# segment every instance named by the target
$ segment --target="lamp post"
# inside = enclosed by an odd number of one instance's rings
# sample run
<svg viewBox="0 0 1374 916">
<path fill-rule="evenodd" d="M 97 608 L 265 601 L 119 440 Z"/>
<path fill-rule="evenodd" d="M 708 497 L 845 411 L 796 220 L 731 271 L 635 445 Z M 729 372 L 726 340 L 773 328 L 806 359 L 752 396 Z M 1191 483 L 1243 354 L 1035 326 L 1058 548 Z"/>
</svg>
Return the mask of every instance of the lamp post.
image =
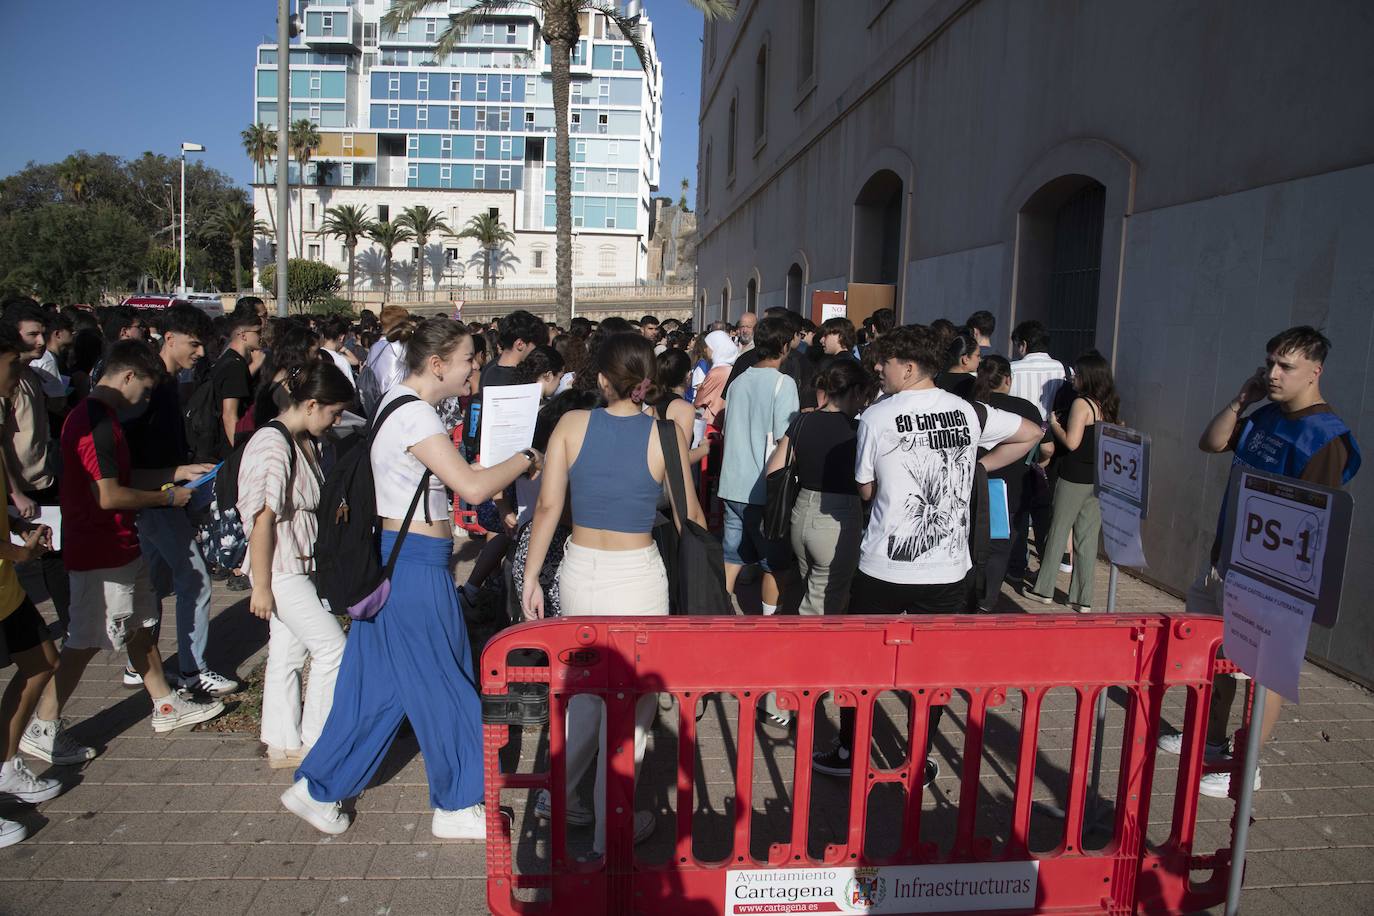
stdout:
<svg viewBox="0 0 1374 916">
<path fill-rule="evenodd" d="M 186 283 L 186 197 L 185 178 L 186 152 L 205 152 L 205 147 L 201 144 L 183 141 L 180 145 L 180 186 L 181 202 L 180 225 L 180 263 L 178 292 L 185 294 L 187 290 Z"/>
</svg>

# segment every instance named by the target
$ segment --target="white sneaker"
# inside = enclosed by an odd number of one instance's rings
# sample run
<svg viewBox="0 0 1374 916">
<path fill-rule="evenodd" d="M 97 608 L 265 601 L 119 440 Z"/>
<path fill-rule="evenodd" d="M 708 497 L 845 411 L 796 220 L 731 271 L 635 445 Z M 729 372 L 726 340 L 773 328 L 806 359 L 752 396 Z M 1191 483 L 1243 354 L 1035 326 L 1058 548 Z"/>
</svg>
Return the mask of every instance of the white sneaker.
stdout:
<svg viewBox="0 0 1374 916">
<path fill-rule="evenodd" d="M 2 818 L 0 818 L 0 848 L 11 846 L 23 841 L 27 836 L 27 828 L 22 824 Z"/>
<path fill-rule="evenodd" d="M 237 679 L 224 676 L 216 672 L 207 669 L 194 676 L 181 678 L 181 685 L 183 689 L 199 691 L 214 697 L 223 697 L 238 692 L 243 686 Z"/>
<path fill-rule="evenodd" d="M 131 667 L 126 664 L 122 677 L 122 682 L 125 687 L 136 688 L 143 686 L 143 678 Z"/>
<path fill-rule="evenodd" d="M 565 812 L 567 823 L 572 826 L 588 826 L 594 823 L 595 819 L 593 813 L 583 808 L 569 805 Z M 549 791 L 541 789 L 537 792 L 534 812 L 536 817 L 542 820 L 551 820 L 551 799 Z"/>
<path fill-rule="evenodd" d="M 298 779 L 280 797 L 283 806 L 321 832 L 332 835 L 338 835 L 344 833 L 350 825 L 350 819 L 337 802 L 321 802 L 314 799 L 309 793 L 307 779 Z"/>
<path fill-rule="evenodd" d="M 222 702 L 216 699 L 202 701 L 182 692 L 174 692 L 163 699 L 155 702 L 152 720 L 153 729 L 157 733 L 169 732 L 178 728 L 196 724 L 213 719 L 223 713 L 225 708 Z"/>
<path fill-rule="evenodd" d="M 58 796 L 65 790 L 60 780 L 49 778 L 39 778 L 31 772 L 23 758 L 17 756 L 7 764 L 0 765 L 0 797 L 6 796 L 23 803 L 34 804 L 49 800 Z"/>
<path fill-rule="evenodd" d="M 80 745 L 67 734 L 65 718 L 53 721 L 42 720 L 35 716 L 26 728 L 20 739 L 20 750 L 53 765 L 78 765 L 97 757 L 97 751 L 93 748 Z"/>
<path fill-rule="evenodd" d="M 1231 774 L 1226 772 L 1205 774 L 1201 777 L 1199 787 L 1200 794 L 1215 798 L 1229 798 L 1230 791 Z M 1261 781 L 1260 770 L 1257 766 L 1255 773 L 1253 789 L 1257 791 L 1261 788 Z"/>
<path fill-rule="evenodd" d="M 482 802 L 463 809 L 456 810 L 434 809 L 432 821 L 432 835 L 437 838 L 446 839 L 475 840 L 486 840 L 486 809 Z"/>
<path fill-rule="evenodd" d="M 638 845 L 651 837 L 656 830 L 657 822 L 655 815 L 648 811 L 637 811 L 634 820 L 634 844 Z M 599 858 L 604 856 L 604 850 L 592 849 L 591 858 Z"/>
<path fill-rule="evenodd" d="M 1216 746 L 1208 741 L 1205 745 L 1204 760 L 1208 763 L 1218 763 L 1232 758 L 1228 741 Z M 1164 752 L 1175 755 L 1181 755 L 1183 740 L 1182 733 L 1161 734 L 1157 741 L 1157 747 Z"/>
</svg>

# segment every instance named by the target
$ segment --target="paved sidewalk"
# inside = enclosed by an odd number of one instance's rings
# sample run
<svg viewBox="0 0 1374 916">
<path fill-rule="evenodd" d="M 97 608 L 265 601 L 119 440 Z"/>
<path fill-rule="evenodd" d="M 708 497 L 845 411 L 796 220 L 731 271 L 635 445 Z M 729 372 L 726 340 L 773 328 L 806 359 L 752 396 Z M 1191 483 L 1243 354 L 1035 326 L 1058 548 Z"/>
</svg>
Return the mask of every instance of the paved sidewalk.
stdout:
<svg viewBox="0 0 1374 916">
<path fill-rule="evenodd" d="M 69 710 L 77 737 L 104 749 L 88 767 L 56 771 L 77 784 L 61 798 L 32 809 L 0 808 L 0 813 L 27 821 L 33 835 L 27 842 L 0 852 L 0 914 L 52 913 L 377 914 L 486 913 L 482 844 L 433 840 L 424 769 L 413 738 L 400 739 L 383 768 L 384 781 L 359 799 L 357 824 L 341 838 L 325 838 L 281 809 L 276 797 L 290 782 L 290 772 L 268 770 L 255 734 L 196 732 L 153 735 L 146 695 L 120 686 L 121 660 L 102 655 L 92 664 Z M 1273 742 L 1264 754 L 1263 787 L 1257 795 L 1245 913 L 1369 913 L 1374 908 L 1374 700 L 1365 689 L 1308 665 L 1302 678 L 1304 704 L 1286 708 Z M 248 673 L 264 651 L 267 626 L 247 615 L 243 593 L 216 592 L 210 654 L 213 666 Z M 712 824 L 723 821 L 729 799 L 714 787 L 732 783 L 731 704 L 727 700 L 702 720 L 703 802 L 701 854 L 711 851 Z M 940 818 L 959 789 L 949 757 L 958 753 L 963 719 L 956 705 L 945 718 L 937 746 L 943 769 L 926 816 Z M 1225 845 L 1231 803 L 1202 798 L 1198 852 Z M 1122 610 L 1174 610 L 1178 601 L 1124 576 L 1119 595 Z M 1070 706 L 1047 701 L 1045 749 L 1048 758 L 1067 751 L 1072 725 Z M 757 793 L 756 829 L 764 837 L 787 802 L 785 785 Z M 645 768 L 675 758 L 675 735 L 660 726 L 652 740 Z M 522 744 L 522 769 L 547 750 L 537 731 L 527 729 Z M 1007 794 L 993 751 L 984 786 L 995 799 Z M 518 802 L 515 822 L 525 837 L 543 832 Z M 790 742 L 772 742 L 774 761 L 791 773 Z M 168 601 L 162 649 L 173 655 L 172 608 Z M 1037 798 L 1053 801 L 1055 779 L 1037 780 Z M 1164 825 L 1170 806 L 1155 803 L 1152 836 Z M 542 851 L 532 842 L 520 864 L 537 869 Z M 641 853 L 651 861 L 667 837 L 655 836 Z M 822 845 L 831 826 L 821 822 L 813 832 L 813 843 Z M 1099 570 L 1099 604 L 1105 605 L 1106 570 Z M 1115 774 L 1108 767 L 1103 788 L 1114 787 Z"/>
</svg>

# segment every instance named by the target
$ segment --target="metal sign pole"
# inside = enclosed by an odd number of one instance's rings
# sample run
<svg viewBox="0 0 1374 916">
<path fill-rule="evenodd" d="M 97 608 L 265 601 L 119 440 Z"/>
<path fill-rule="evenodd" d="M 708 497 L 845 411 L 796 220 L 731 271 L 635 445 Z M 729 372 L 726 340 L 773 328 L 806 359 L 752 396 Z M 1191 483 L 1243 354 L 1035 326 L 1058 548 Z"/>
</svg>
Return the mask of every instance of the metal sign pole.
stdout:
<svg viewBox="0 0 1374 916">
<path fill-rule="evenodd" d="M 1235 916 L 1238 912 L 1244 877 L 1244 869 L 1253 798 L 1255 773 L 1257 769 L 1262 723 L 1268 690 L 1255 680 L 1250 722 L 1247 731 L 1245 761 L 1241 777 L 1242 781 L 1237 806 L 1227 898 L 1224 912 L 1226 916 Z"/>
<path fill-rule="evenodd" d="M 1098 696 L 1095 711 L 1095 743 L 1090 790 L 1088 796 L 1088 808 L 1086 821 L 1089 825 L 1095 823 L 1098 812 L 1100 775 L 1104 746 L 1104 735 L 1107 692 L 1105 688 Z M 1107 605 L 1107 613 L 1114 613 L 1116 608 L 1119 567 L 1114 562 L 1110 566 Z"/>
</svg>

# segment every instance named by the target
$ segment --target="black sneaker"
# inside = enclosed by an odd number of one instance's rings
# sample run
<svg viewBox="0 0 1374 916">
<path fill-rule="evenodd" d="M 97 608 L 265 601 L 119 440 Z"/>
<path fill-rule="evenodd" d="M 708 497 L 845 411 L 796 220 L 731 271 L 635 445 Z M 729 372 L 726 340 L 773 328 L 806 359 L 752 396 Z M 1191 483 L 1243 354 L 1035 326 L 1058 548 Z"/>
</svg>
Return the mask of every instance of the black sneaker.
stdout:
<svg viewBox="0 0 1374 916">
<path fill-rule="evenodd" d="M 851 753 L 836 740 L 828 751 L 822 752 L 814 752 L 813 757 L 813 769 L 823 774 L 841 777 L 846 777 L 850 775 L 852 766 Z"/>
<path fill-rule="evenodd" d="M 924 768 L 923 779 L 923 787 L 929 787 L 937 777 L 940 771 L 939 763 L 934 758 L 927 758 Z"/>
</svg>

